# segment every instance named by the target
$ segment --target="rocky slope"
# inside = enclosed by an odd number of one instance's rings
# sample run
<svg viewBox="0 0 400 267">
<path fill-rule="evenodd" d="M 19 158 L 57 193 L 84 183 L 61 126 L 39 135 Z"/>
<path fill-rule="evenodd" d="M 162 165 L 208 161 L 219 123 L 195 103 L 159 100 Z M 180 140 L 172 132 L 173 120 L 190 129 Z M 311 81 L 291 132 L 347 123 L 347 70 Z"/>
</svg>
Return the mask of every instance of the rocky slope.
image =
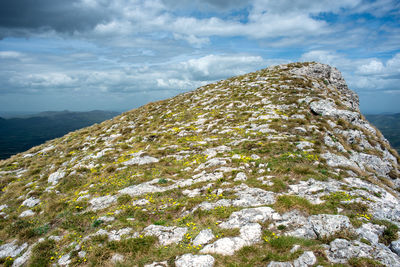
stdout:
<svg viewBox="0 0 400 267">
<path fill-rule="evenodd" d="M 400 241 L 397 234 L 400 224 L 399 157 L 379 131 L 370 125 L 359 112 L 357 95 L 348 89 L 338 69 L 317 63 L 297 63 L 277 66 L 212 84 L 167 100 L 149 104 L 97 125 L 77 131 L 0 162 L 0 262 L 6 266 L 87 265 L 110 266 L 327 266 L 338 264 L 357 266 L 400 266 Z"/>
</svg>

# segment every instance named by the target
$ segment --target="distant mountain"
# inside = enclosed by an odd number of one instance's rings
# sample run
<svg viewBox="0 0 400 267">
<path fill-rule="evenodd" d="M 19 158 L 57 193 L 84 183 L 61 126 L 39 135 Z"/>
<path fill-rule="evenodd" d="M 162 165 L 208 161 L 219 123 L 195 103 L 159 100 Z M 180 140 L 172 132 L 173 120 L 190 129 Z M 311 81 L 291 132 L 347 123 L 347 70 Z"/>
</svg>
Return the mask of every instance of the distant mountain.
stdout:
<svg viewBox="0 0 400 267">
<path fill-rule="evenodd" d="M 43 143 L 48 140 L 62 136 L 69 132 L 98 123 L 114 117 L 119 114 L 118 112 L 108 111 L 102 111 L 98 110 L 86 112 L 73 112 L 65 110 L 66 111 L 49 111 L 43 112 L 24 118 L 17 118 L 5 119 L 0 117 L 0 159 L 4 159 L 35 146 Z"/>
<path fill-rule="evenodd" d="M 393 148 L 395 148 L 400 154 L 400 113 L 396 113 L 398 114 L 389 114 L 369 115 L 365 115 L 368 121 L 369 121 L 377 127 L 389 141 Z"/>
</svg>

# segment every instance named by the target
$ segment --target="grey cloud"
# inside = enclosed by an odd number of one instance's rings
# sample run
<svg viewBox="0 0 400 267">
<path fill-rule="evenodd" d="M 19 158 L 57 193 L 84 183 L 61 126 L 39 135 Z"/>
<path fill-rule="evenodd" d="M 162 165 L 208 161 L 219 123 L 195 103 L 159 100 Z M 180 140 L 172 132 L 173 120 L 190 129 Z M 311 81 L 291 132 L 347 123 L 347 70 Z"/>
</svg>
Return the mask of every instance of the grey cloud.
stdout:
<svg viewBox="0 0 400 267">
<path fill-rule="evenodd" d="M 234 9 L 239 9 L 244 7 L 248 5 L 253 1 L 250 0 L 163 0 L 163 3 L 167 6 L 171 8 L 178 9 L 184 9 L 182 10 L 196 8 L 201 11 L 216 12 L 223 12 Z"/>
<path fill-rule="evenodd" d="M 80 31 L 92 29 L 98 23 L 110 20 L 110 10 L 107 10 L 108 3 L 98 3 L 95 8 L 87 5 L 83 5 L 79 0 L 60 1 L 52 0 L 2 0 L 0 3 L 0 31 L 1 37 L 14 34 L 21 34 L 25 32 L 34 31 L 53 30 L 59 32 L 64 32 L 71 33 L 75 31 Z"/>
</svg>

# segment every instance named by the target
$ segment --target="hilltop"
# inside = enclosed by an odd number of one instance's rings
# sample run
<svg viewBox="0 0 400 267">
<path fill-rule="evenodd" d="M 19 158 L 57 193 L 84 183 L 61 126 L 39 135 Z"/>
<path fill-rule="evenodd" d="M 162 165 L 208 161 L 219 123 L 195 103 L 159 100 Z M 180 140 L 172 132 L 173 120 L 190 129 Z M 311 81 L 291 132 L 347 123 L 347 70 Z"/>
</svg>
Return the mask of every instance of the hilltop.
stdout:
<svg viewBox="0 0 400 267">
<path fill-rule="evenodd" d="M 400 266 L 400 242 L 398 234 L 400 223 L 400 197 L 399 156 L 380 132 L 368 123 L 359 110 L 358 96 L 348 88 L 339 71 L 327 65 L 312 62 L 274 66 L 255 72 L 210 84 L 166 100 L 148 104 L 99 124 L 73 132 L 0 162 L 0 240 L 0 261 L 7 266 L 44 266 L 54 264 L 62 266 L 278 266 L 308 266 L 341 264 L 355 266 Z"/>
</svg>

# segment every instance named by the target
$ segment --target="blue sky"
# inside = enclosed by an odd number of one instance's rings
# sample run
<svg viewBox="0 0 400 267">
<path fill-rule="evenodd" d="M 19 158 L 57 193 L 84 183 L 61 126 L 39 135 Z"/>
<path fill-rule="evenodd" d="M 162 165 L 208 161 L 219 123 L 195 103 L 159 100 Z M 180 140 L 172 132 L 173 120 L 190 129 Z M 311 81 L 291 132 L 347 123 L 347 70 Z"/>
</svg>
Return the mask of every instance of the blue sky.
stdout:
<svg viewBox="0 0 400 267">
<path fill-rule="evenodd" d="M 167 98 L 214 81 L 264 68 L 270 65 L 300 61 L 316 61 L 333 65 L 342 72 L 350 88 L 360 95 L 361 108 L 364 113 L 400 112 L 400 2 L 396 0 L 339 0 L 335 1 L 321 0 L 276 1 L 270 0 L 75 0 L 64 1 L 44 0 L 2 0 L 0 4 L 0 111 L 86 110 L 99 109 L 124 111 L 140 106 L 148 102 Z"/>
</svg>

